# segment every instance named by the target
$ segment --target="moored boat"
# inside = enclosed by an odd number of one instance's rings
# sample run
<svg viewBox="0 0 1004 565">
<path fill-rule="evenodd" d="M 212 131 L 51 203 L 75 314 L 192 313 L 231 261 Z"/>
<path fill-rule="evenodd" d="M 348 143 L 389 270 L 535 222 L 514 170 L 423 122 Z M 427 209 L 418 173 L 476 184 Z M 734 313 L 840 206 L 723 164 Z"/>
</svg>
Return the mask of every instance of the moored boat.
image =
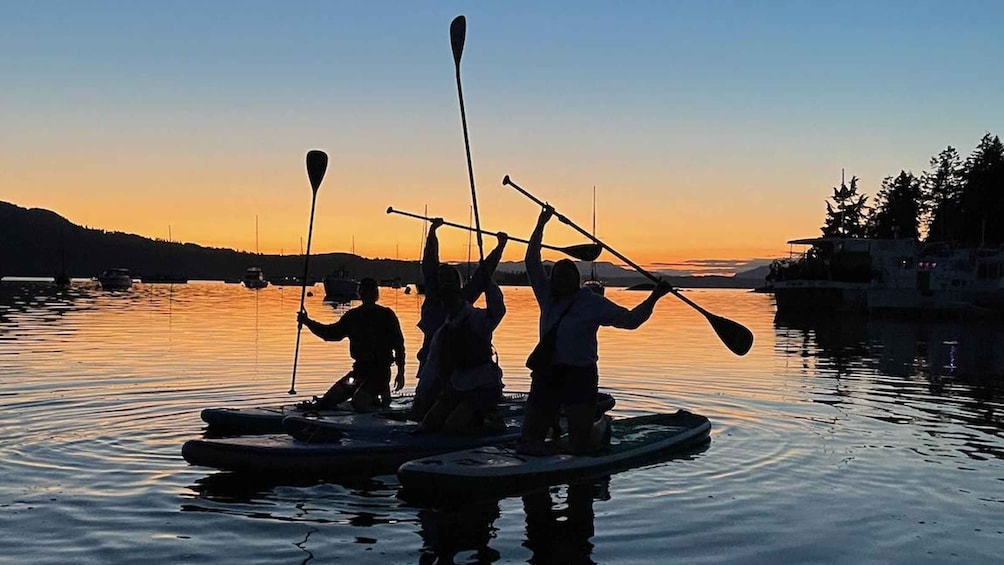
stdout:
<svg viewBox="0 0 1004 565">
<path fill-rule="evenodd" d="M 347 302 L 359 299 L 358 292 L 358 281 L 354 278 L 350 276 L 346 270 L 341 269 L 324 277 L 322 282 L 325 292 L 324 300 L 331 302 Z"/>
<path fill-rule="evenodd" d="M 128 269 L 122 268 L 113 268 L 103 271 L 97 278 L 101 287 L 106 290 L 122 290 L 130 288 L 133 282 Z"/>
<path fill-rule="evenodd" d="M 245 287 L 253 289 L 259 289 L 267 287 L 269 283 L 265 278 L 262 269 L 257 266 L 251 266 L 246 271 L 243 277 L 242 281 Z"/>
</svg>

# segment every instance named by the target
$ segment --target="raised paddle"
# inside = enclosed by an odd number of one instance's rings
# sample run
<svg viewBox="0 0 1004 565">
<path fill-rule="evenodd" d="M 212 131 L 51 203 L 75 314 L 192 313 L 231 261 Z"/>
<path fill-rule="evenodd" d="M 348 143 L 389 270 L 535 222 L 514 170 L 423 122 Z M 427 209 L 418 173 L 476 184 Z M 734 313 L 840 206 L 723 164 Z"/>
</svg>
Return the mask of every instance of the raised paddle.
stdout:
<svg viewBox="0 0 1004 565">
<path fill-rule="evenodd" d="M 564 247 L 560 247 L 542 244 L 542 247 L 558 251 L 582 261 L 593 261 L 599 256 L 603 249 L 600 245 L 588 243 Z M 431 222 L 433 218 L 412 213 L 393 209 L 392 207 L 387 207 L 387 214 L 397 214 L 426 221 Z M 443 225 L 462 229 L 474 232 L 475 228 L 447 221 L 443 221 Z M 525 239 L 509 236 L 509 241 L 514 241 L 526 244 L 530 242 Z M 498 236 L 497 232 L 483 230 L 480 232 L 487 235 Z"/>
<path fill-rule="evenodd" d="M 328 157 L 325 152 L 318 150 L 310 150 L 306 156 L 306 169 L 312 192 L 311 209 L 308 227 L 308 234 L 305 258 L 304 273 L 302 281 L 299 312 L 303 312 L 306 289 L 306 282 L 309 275 L 309 261 L 312 232 L 317 192 L 324 177 L 328 162 Z M 298 323 L 291 384 L 288 394 L 295 395 L 295 384 L 302 323 Z"/>
<path fill-rule="evenodd" d="M 463 130 L 473 209 L 480 261 L 484 262 L 483 243 L 475 186 L 467 123 L 461 81 L 460 66 L 466 35 L 466 21 L 465 16 L 459 15 L 451 23 L 450 30 L 451 46 L 455 63 L 456 79 Z"/>
<path fill-rule="evenodd" d="M 753 334 L 748 328 L 736 322 L 709 312 L 683 295 L 674 288 L 669 291 L 685 303 L 704 315 L 722 342 L 734 353 L 741 356 L 746 354 L 751 348 L 753 341 Z M 629 265 L 637 271 L 654 282 L 659 283 L 660 279 L 641 267 L 565 217 L 555 211 L 555 216 L 562 222 L 571 227 Z M 550 206 L 514 183 L 507 174 L 501 183 L 513 188 L 540 206 Z"/>
</svg>

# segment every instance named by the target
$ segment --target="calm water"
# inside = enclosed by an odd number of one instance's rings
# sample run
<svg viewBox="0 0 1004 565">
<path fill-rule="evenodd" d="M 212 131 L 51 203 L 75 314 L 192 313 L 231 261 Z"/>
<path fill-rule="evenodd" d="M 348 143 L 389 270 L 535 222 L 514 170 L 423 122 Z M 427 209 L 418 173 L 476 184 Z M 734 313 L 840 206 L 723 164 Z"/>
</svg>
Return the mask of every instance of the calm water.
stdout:
<svg viewBox="0 0 1004 565">
<path fill-rule="evenodd" d="M 559 487 L 524 497 L 438 508 L 413 506 L 400 499 L 394 475 L 310 485 L 254 484 L 186 464 L 179 454 L 183 441 L 200 436 L 202 407 L 287 403 L 300 289 L 272 287 L 258 292 L 226 284 L 142 285 L 117 293 L 77 287 L 68 292 L 5 282 L 0 293 L 0 563 L 238 562 L 243 563 L 466 563 L 470 562 L 725 563 L 968 563 L 997 561 L 1004 549 L 1004 328 L 886 321 L 809 325 L 775 323 L 772 296 L 729 290 L 692 291 L 687 295 L 709 310 L 744 323 L 757 335 L 753 350 L 743 358 L 733 356 L 719 342 L 703 318 L 670 296 L 664 299 L 652 320 L 637 332 L 601 331 L 601 386 L 617 397 L 616 417 L 686 408 L 709 416 L 714 426 L 711 444 L 702 452 L 618 474 L 593 484 Z M 509 390 L 526 390 L 528 383 L 522 362 L 536 338 L 536 307 L 527 288 L 505 288 L 509 313 L 495 336 Z M 304 332 L 297 383 L 299 398 L 320 393 L 349 366 L 346 345 L 325 343 Z M 420 342 L 415 323 L 420 299 L 385 288 L 381 302 L 397 309 L 412 357 Z M 319 293 L 307 301 L 312 317 L 332 321 L 341 311 L 321 302 Z M 635 305 L 644 295 L 612 289 L 608 296 L 624 305 Z"/>
</svg>

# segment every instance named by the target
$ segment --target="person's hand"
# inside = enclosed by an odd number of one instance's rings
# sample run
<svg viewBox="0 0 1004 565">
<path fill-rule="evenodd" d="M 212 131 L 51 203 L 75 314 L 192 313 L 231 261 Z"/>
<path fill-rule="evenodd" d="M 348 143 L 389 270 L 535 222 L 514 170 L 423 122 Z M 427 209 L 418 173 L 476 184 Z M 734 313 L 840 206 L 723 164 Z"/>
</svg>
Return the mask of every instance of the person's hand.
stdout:
<svg viewBox="0 0 1004 565">
<path fill-rule="evenodd" d="M 397 374 L 395 378 L 394 388 L 394 392 L 399 392 L 404 386 L 405 382 L 404 365 L 398 367 Z"/>
<path fill-rule="evenodd" d="M 545 203 L 542 209 L 538 219 L 538 224 L 543 224 L 547 222 L 554 216 L 555 212 L 554 208 L 549 205 Z"/>
<path fill-rule="evenodd" d="M 298 324 L 302 325 L 306 325 L 310 320 L 310 319 L 305 310 L 300 310 L 297 315 L 297 320 Z"/>
<path fill-rule="evenodd" d="M 430 231 L 435 231 L 444 224 L 444 219 L 441 217 L 436 217 L 431 219 L 430 224 Z"/>
<path fill-rule="evenodd" d="M 499 231 L 496 235 L 498 242 L 499 247 L 505 246 L 509 238 L 508 233 Z"/>
<path fill-rule="evenodd" d="M 658 283 L 655 286 L 652 291 L 652 295 L 655 299 L 659 299 L 668 294 L 673 290 L 673 286 L 668 282 L 664 280 L 660 279 Z"/>
</svg>

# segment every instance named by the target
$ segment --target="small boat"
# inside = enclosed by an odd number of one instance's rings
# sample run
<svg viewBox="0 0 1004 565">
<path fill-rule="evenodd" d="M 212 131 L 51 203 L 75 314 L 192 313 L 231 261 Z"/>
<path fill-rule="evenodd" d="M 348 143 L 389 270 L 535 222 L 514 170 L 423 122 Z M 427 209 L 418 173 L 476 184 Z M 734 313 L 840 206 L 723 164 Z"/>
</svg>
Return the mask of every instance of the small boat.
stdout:
<svg viewBox="0 0 1004 565">
<path fill-rule="evenodd" d="M 345 269 L 341 269 L 324 277 L 322 282 L 324 287 L 325 293 L 324 300 L 331 302 L 347 302 L 359 299 L 358 292 L 358 281 L 351 277 Z"/>
<path fill-rule="evenodd" d="M 243 284 L 248 288 L 255 289 L 259 289 L 267 287 L 269 283 L 264 276 L 261 268 L 256 266 L 252 266 L 247 269 L 242 280 Z"/>
<path fill-rule="evenodd" d="M 130 288 L 133 282 L 128 269 L 122 268 L 112 268 L 104 271 L 97 278 L 101 287 L 106 290 L 120 290 Z"/>
<path fill-rule="evenodd" d="M 296 276 L 285 276 L 281 277 L 277 277 L 269 279 L 269 283 L 275 286 L 304 286 L 302 277 Z M 306 286 L 313 286 L 317 282 L 312 279 L 308 279 Z"/>
<path fill-rule="evenodd" d="M 446 493 L 510 493 L 618 471 L 654 461 L 669 454 L 689 450 L 708 442 L 712 423 L 705 417 L 682 410 L 672 414 L 658 414 L 615 420 L 611 424 L 611 442 L 609 447 L 594 455 L 584 456 L 561 454 L 530 456 L 517 453 L 512 446 L 499 444 L 412 460 L 402 465 L 397 474 L 404 489 L 418 495 L 438 495 Z"/>
</svg>

